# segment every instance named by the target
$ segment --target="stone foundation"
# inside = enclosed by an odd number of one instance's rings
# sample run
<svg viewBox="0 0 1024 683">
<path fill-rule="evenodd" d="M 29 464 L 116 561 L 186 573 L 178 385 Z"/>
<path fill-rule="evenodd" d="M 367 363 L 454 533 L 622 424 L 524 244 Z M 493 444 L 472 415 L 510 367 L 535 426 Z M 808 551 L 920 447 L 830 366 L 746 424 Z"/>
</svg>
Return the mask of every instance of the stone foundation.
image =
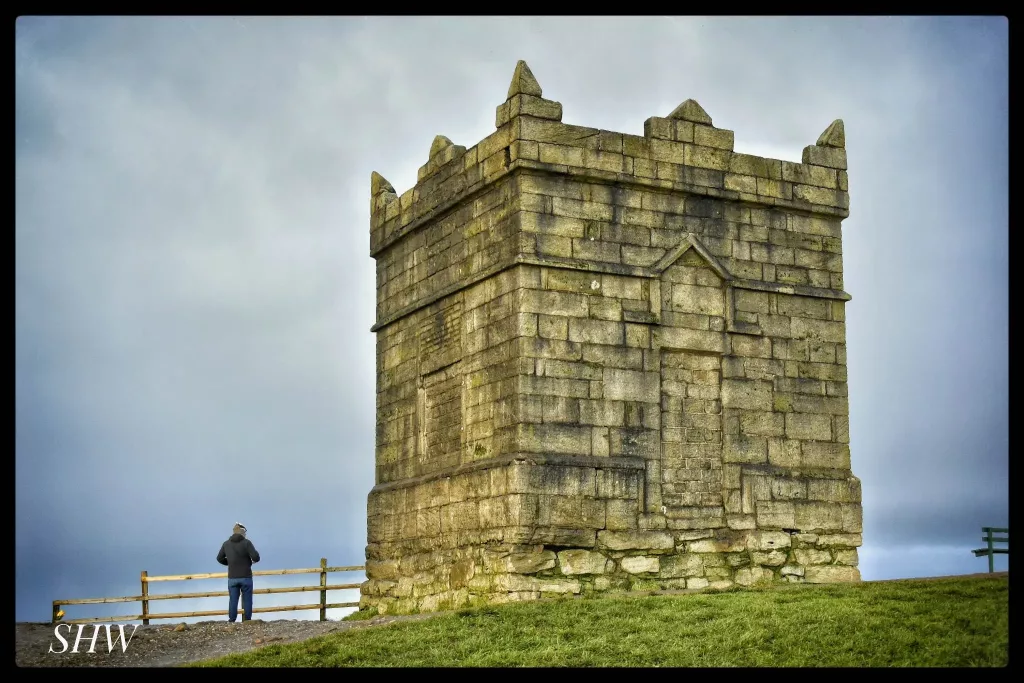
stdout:
<svg viewBox="0 0 1024 683">
<path fill-rule="evenodd" d="M 367 547 L 367 581 L 362 588 L 361 608 L 375 608 L 381 613 L 413 613 L 593 591 L 721 588 L 771 581 L 822 583 L 859 580 L 857 548 L 861 543 L 860 527 L 848 515 L 847 526 L 821 513 L 821 500 L 788 501 L 804 526 L 799 530 L 683 529 L 663 515 L 642 515 L 643 461 L 607 462 L 588 466 L 566 463 L 564 459 L 482 463 L 476 469 L 406 486 L 376 490 L 371 496 L 370 537 L 380 540 Z M 856 483 L 842 479 L 816 479 L 824 486 L 850 486 Z"/>
</svg>

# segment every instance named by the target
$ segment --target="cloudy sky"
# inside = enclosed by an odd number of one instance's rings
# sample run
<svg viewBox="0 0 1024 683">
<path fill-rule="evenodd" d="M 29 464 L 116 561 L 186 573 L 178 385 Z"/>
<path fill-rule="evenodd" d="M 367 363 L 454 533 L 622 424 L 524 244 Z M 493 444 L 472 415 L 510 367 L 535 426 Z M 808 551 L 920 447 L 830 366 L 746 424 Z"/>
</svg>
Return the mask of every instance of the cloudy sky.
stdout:
<svg viewBox="0 0 1024 683">
<path fill-rule="evenodd" d="M 139 594 L 138 575 L 219 571 L 214 554 L 236 520 L 246 523 L 267 568 L 363 563 L 366 496 L 374 481 L 374 263 L 368 253 L 369 176 L 376 169 L 401 193 L 412 185 L 437 133 L 468 147 L 491 132 L 518 58 L 527 60 L 548 98 L 562 102 L 566 122 L 641 135 L 646 117 L 663 116 L 688 97 L 698 100 L 719 127 L 735 130 L 736 150 L 795 161 L 835 117 L 846 121 L 852 214 L 844 224 L 853 472 L 863 480 L 865 523 L 861 568 L 865 579 L 968 573 L 987 569 L 969 550 L 980 545 L 980 526 L 1008 524 L 1008 23 L 1003 18 L 270 18 L 84 18 L 19 18 L 16 30 L 16 619 L 46 620 L 53 599 Z M 69 616 L 132 614 L 131 604 L 104 610 L 69 609 Z M 157 590 L 219 590 L 208 584 L 170 584 Z M 197 609 L 222 609 L 220 599 Z"/>
</svg>

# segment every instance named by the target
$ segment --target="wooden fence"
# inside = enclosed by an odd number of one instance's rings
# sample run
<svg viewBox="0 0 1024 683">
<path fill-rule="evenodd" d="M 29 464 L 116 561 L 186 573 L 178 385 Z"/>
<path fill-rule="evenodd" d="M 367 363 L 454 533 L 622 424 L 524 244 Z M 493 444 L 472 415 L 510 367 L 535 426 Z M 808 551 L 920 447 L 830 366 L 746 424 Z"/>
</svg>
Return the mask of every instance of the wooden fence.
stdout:
<svg viewBox="0 0 1024 683">
<path fill-rule="evenodd" d="M 227 579 L 227 572 L 163 576 L 148 576 L 147 571 L 141 571 L 141 595 L 136 596 L 57 600 L 53 601 L 53 622 L 80 624 L 107 622 L 142 621 L 145 626 L 153 619 L 174 619 L 192 617 L 210 617 L 227 616 L 228 610 L 159 613 L 150 613 L 150 602 L 160 600 L 177 600 L 197 598 L 230 597 L 228 591 L 164 594 L 149 594 L 149 584 L 156 582 L 214 579 Z M 326 559 L 322 557 L 319 567 L 313 568 L 270 570 L 256 570 L 252 571 L 253 577 L 301 574 L 320 574 L 319 586 L 309 586 L 265 588 L 254 588 L 253 595 L 259 595 L 304 592 L 320 592 L 319 603 L 283 606 L 253 607 L 253 613 L 271 613 L 293 611 L 319 610 L 319 621 L 326 621 L 326 610 L 335 608 L 358 607 L 358 602 L 327 604 L 327 592 L 331 590 L 358 589 L 362 583 L 339 584 L 329 585 L 327 579 L 329 573 L 363 571 L 365 566 L 347 566 L 329 567 Z M 72 619 L 62 619 L 60 613 L 63 606 L 72 605 L 122 603 L 141 602 L 141 614 L 120 616 Z"/>
</svg>

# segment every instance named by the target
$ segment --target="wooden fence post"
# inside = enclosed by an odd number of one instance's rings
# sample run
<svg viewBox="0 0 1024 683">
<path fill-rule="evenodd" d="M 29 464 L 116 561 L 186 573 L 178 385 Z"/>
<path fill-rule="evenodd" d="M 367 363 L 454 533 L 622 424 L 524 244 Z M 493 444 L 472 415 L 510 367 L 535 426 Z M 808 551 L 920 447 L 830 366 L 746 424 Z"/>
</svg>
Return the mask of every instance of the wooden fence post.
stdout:
<svg viewBox="0 0 1024 683">
<path fill-rule="evenodd" d="M 326 621 L 327 619 L 326 615 L 327 595 L 326 587 L 327 585 L 327 562 L 326 558 L 321 558 L 320 563 L 321 570 L 320 575 L 320 584 L 321 588 L 320 597 L 320 621 Z"/>
<path fill-rule="evenodd" d="M 148 575 L 147 571 L 141 571 L 142 609 L 142 620 L 144 625 L 149 625 L 149 621 L 148 617 L 149 613 L 148 588 L 148 583 L 147 579 Z"/>
<path fill-rule="evenodd" d="M 61 604 L 54 602 L 52 608 L 52 617 L 53 623 L 57 623 L 59 620 L 58 614 L 60 611 Z"/>
</svg>

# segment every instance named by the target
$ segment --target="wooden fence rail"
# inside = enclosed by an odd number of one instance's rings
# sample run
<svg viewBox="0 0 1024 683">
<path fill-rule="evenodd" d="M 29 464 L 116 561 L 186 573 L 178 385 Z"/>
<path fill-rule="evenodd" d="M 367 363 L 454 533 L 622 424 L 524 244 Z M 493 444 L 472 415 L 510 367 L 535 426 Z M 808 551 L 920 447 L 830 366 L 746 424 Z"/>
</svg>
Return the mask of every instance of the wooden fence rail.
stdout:
<svg viewBox="0 0 1024 683">
<path fill-rule="evenodd" d="M 149 584 L 157 582 L 217 579 L 227 579 L 227 572 L 160 576 L 148 576 L 147 571 L 141 571 L 141 595 L 135 596 L 53 600 L 53 623 L 85 624 L 105 622 L 142 621 L 144 625 L 149 625 L 151 619 L 171 619 L 191 617 L 213 617 L 229 615 L 227 610 L 159 613 L 150 613 L 150 602 L 160 600 L 176 600 L 196 598 L 229 597 L 229 591 L 219 591 L 169 594 L 149 594 Z M 328 566 L 326 558 L 322 558 L 319 567 L 311 568 L 271 570 L 253 570 L 253 577 L 301 574 L 320 574 L 319 586 L 307 586 L 266 588 L 254 588 L 253 595 L 311 592 L 320 592 L 319 603 L 283 606 L 253 607 L 253 613 L 270 613 L 292 611 L 319 610 L 319 621 L 326 621 L 326 610 L 338 608 L 358 607 L 359 602 L 327 603 L 327 592 L 331 590 L 358 589 L 362 583 L 328 584 L 327 577 L 329 573 L 363 571 L 365 566 Z M 120 603 L 141 602 L 141 614 L 109 617 L 86 618 L 63 620 L 60 614 L 62 606 L 92 604 Z"/>
</svg>

